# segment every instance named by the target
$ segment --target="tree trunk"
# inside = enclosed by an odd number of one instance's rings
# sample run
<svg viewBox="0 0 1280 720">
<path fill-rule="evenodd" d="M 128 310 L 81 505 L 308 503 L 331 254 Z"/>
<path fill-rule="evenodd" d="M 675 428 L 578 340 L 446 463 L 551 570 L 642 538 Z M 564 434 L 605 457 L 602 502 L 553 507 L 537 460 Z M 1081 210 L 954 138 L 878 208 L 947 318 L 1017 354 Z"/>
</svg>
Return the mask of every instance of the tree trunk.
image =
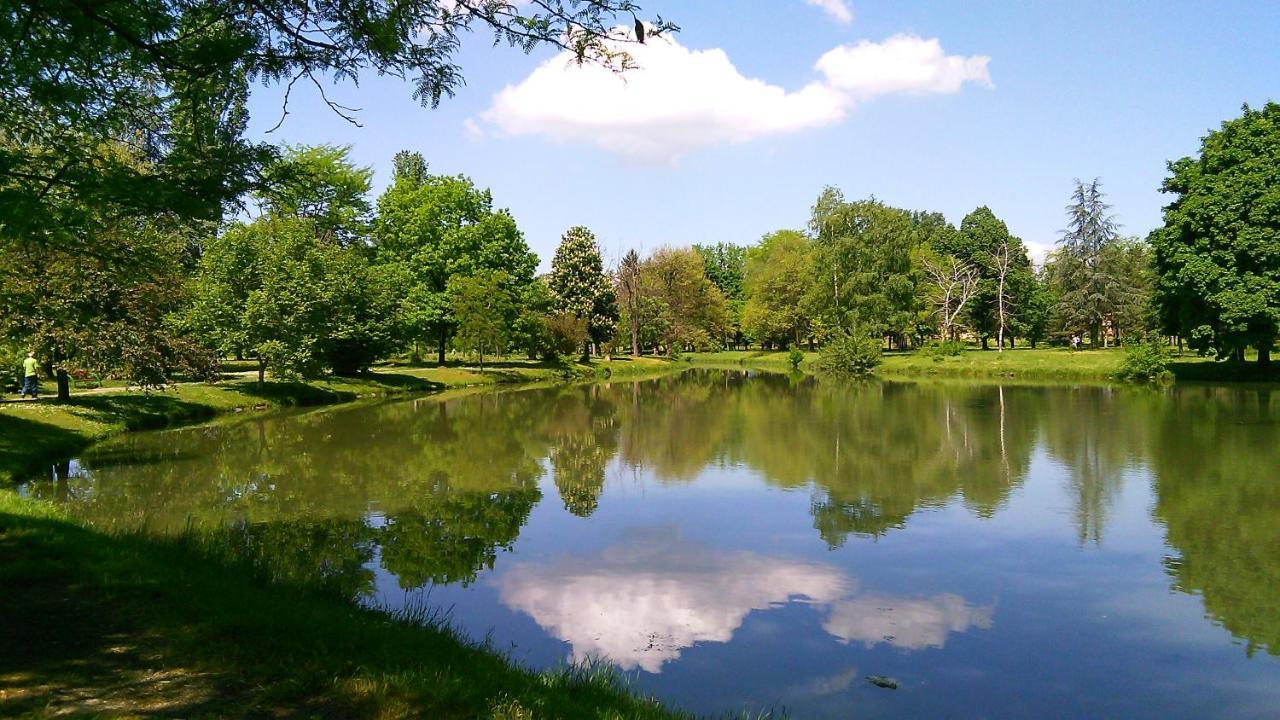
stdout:
<svg viewBox="0 0 1280 720">
<path fill-rule="evenodd" d="M 634 310 L 630 314 L 631 353 L 632 357 L 636 357 L 639 355 L 638 332 L 638 319 Z"/>
<path fill-rule="evenodd" d="M 266 359 L 259 357 L 258 362 L 259 363 L 258 370 L 258 389 L 261 390 L 264 384 L 265 377 Z"/>
<path fill-rule="evenodd" d="M 70 400 L 69 385 L 69 376 L 61 364 L 65 360 L 65 356 L 60 349 L 55 349 L 54 354 L 54 361 L 57 386 L 57 400 L 60 402 L 65 402 Z"/>
<path fill-rule="evenodd" d="M 446 359 L 446 353 L 447 333 L 443 330 L 441 330 L 438 342 L 438 357 L 437 362 L 439 366 L 444 366 Z"/>
<path fill-rule="evenodd" d="M 1258 355 L 1257 364 L 1261 367 L 1268 367 L 1271 359 L 1271 342 L 1264 342 L 1259 345 L 1258 350 Z"/>
<path fill-rule="evenodd" d="M 989 350 L 989 336 L 984 335 L 981 339 L 981 349 L 985 351 L 985 350 Z"/>
</svg>

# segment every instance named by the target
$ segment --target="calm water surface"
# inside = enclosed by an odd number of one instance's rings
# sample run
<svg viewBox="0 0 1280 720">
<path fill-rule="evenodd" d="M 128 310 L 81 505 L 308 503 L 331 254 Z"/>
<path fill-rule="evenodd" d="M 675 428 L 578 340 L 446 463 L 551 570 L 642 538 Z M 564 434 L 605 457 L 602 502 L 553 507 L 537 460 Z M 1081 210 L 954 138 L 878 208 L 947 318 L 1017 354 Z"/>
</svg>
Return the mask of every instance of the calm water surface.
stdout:
<svg viewBox="0 0 1280 720">
<path fill-rule="evenodd" d="M 453 624 L 536 668 L 601 656 L 628 671 L 637 687 L 695 712 L 785 707 L 797 718 L 1022 717 L 1275 718 L 1280 711 L 1280 390 L 1192 387 L 1167 390 L 876 383 L 848 385 L 736 373 L 692 372 L 664 379 L 406 401 L 258 419 L 235 424 L 122 437 L 58 468 L 60 479 L 27 485 L 30 494 L 59 498 L 96 525 L 178 532 L 189 525 L 219 532 L 266 558 L 280 576 L 318 578 L 374 607 L 422 604 L 445 609 Z M 891 675 L 902 684 L 897 691 L 870 686 L 865 675 Z"/>
</svg>

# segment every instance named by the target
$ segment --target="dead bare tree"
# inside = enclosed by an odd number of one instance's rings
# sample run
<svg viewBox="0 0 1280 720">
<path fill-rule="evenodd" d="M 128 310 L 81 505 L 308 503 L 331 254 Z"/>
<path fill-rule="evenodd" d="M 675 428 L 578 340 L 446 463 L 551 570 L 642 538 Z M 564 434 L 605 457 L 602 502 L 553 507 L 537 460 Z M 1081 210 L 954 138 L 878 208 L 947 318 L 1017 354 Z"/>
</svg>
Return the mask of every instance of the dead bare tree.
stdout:
<svg viewBox="0 0 1280 720">
<path fill-rule="evenodd" d="M 1004 336 L 1010 309 L 1010 297 L 1007 291 L 1007 280 L 1012 264 L 1012 254 L 1007 237 L 989 257 L 989 265 L 996 274 L 998 287 L 997 300 L 998 330 L 998 352 L 1003 352 Z"/>
<path fill-rule="evenodd" d="M 955 340 L 957 321 L 966 304 L 975 295 L 978 285 L 979 275 L 976 268 L 950 255 L 942 257 L 926 258 L 923 263 L 924 270 L 933 286 L 932 294 L 941 323 L 940 331 L 945 340 Z"/>
</svg>

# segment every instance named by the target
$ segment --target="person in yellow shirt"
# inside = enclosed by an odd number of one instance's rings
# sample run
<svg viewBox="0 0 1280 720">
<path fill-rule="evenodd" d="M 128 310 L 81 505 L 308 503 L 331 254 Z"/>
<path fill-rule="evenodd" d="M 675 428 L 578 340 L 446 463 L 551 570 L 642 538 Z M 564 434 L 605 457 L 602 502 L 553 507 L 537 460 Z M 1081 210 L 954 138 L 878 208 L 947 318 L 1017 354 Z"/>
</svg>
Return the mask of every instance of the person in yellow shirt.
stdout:
<svg viewBox="0 0 1280 720">
<path fill-rule="evenodd" d="M 26 358 L 23 362 L 23 381 L 21 391 L 21 397 L 24 398 L 29 394 L 34 398 L 38 397 L 38 362 L 36 361 L 34 352 L 29 352 Z"/>
</svg>

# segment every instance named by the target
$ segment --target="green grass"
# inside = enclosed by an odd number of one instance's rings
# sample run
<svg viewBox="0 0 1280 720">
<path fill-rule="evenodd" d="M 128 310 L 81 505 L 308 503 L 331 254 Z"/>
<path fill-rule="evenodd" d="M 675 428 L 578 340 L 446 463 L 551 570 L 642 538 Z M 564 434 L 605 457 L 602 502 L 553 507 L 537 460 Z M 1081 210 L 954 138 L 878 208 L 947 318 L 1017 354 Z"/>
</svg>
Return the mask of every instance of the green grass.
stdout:
<svg viewBox="0 0 1280 720">
<path fill-rule="evenodd" d="M 954 357 L 935 358 L 923 353 L 887 352 L 875 374 L 887 377 L 929 377 L 986 379 L 1005 378 L 1029 381 L 1111 381 L 1124 362 L 1125 352 L 1122 348 L 1073 351 L 1063 348 L 1018 348 L 1004 351 L 970 349 Z M 1280 362 L 1264 372 L 1251 363 L 1216 362 L 1187 353 L 1174 359 L 1169 367 L 1176 379 L 1182 381 L 1280 381 Z M 695 364 L 721 367 L 742 366 L 786 372 L 790 370 L 787 352 L 781 351 L 724 351 L 705 353 L 693 353 L 687 356 Z M 806 352 L 801 370 L 810 369 L 818 354 Z"/>
<path fill-rule="evenodd" d="M 164 539 L 135 534 L 105 535 L 70 522 L 54 507 L 1 491 L 0 508 L 0 617 L 7 618 L 0 650 L 0 717 L 165 717 L 486 718 L 684 718 L 628 691 L 623 676 L 604 666 L 568 668 L 559 672 L 535 673 L 518 668 L 497 653 L 462 639 L 419 612 L 395 616 L 361 608 L 316 588 L 269 581 L 250 562 L 199 536 Z"/>
</svg>

